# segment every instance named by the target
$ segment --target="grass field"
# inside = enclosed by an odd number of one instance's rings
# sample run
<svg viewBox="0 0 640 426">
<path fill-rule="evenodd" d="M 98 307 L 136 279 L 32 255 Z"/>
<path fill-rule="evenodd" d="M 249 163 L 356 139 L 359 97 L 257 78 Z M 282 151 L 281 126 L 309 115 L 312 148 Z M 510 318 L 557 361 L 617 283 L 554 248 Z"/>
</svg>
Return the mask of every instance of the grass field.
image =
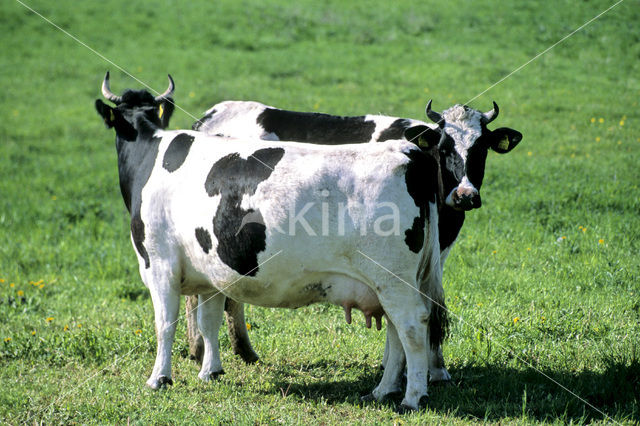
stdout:
<svg viewBox="0 0 640 426">
<path fill-rule="evenodd" d="M 236 1 L 91 2 L 27 0 L 28 5 L 102 55 L 103 59 L 13 0 L 0 3 L 0 26 L 3 34 L 0 67 L 0 422 L 9 423 L 382 423 L 640 423 L 640 49 L 640 8 L 637 0 L 627 0 L 476 99 L 477 95 L 613 4 L 615 1 L 446 2 Z M 157 393 L 144 387 L 156 354 L 152 303 L 139 277 L 125 208 L 119 192 L 113 131 L 106 131 L 93 106 L 105 71 L 111 69 L 112 91 L 143 87 L 118 66 L 160 92 L 165 89 L 167 72 L 175 78 L 177 110 L 170 127 L 187 128 L 211 105 L 225 99 L 255 100 L 286 108 L 349 115 L 376 113 L 424 119 L 424 106 L 431 97 L 437 110 L 473 99 L 472 106 L 487 111 L 495 99 L 502 112 L 493 127 L 510 126 L 524 133 L 524 141 L 510 155 L 489 155 L 483 193 L 483 208 L 470 214 L 445 268 L 444 285 L 454 324 L 444 351 L 453 384 L 430 387 L 430 408 L 420 413 L 397 415 L 394 403 L 362 405 L 358 399 L 379 381 L 385 333 L 366 329 L 360 315 L 349 327 L 338 307 L 317 305 L 293 311 L 246 307 L 251 339 L 262 361 L 248 367 L 232 354 L 225 330 L 220 334 L 225 375 L 216 383 L 200 384 L 195 363 L 188 359 L 184 320 L 180 320 L 174 352 L 174 387 Z"/>
</svg>

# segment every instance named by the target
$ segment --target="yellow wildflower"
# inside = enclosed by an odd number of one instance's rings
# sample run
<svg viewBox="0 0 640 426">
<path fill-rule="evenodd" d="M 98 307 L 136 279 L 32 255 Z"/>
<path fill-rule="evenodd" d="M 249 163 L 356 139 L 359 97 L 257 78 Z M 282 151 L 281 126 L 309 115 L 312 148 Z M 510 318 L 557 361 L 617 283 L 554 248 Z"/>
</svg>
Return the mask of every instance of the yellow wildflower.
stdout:
<svg viewBox="0 0 640 426">
<path fill-rule="evenodd" d="M 0 283 L 4 283 L 5 281 L 5 279 L 1 278 L 0 279 Z"/>
<path fill-rule="evenodd" d="M 521 319 L 519 317 L 515 317 L 514 319 L 513 317 L 513 321 L 514 325 Z"/>
<path fill-rule="evenodd" d="M 137 335 L 140 335 L 142 333 L 141 329 L 136 329 L 134 333 Z"/>
<path fill-rule="evenodd" d="M 191 98 L 194 98 L 195 96 L 195 94 L 192 90 L 189 94 L 190 99 Z"/>
<path fill-rule="evenodd" d="M 600 137 L 596 137 L 595 140 L 596 142 L 600 142 L 601 140 L 601 138 Z"/>
<path fill-rule="evenodd" d="M 599 239 L 598 242 L 598 244 L 602 244 L 600 245 L 604 244 L 604 239 Z"/>
<path fill-rule="evenodd" d="M 47 317 L 46 320 L 46 322 L 51 322 L 56 318 L 52 317 Z"/>
<path fill-rule="evenodd" d="M 24 291 L 22 290 L 18 290 L 17 295 L 21 297 L 24 296 Z"/>
<path fill-rule="evenodd" d="M 80 328 L 82 327 L 82 324 L 77 324 L 77 327 Z"/>
<path fill-rule="evenodd" d="M 621 120 L 619 123 L 620 126 L 624 126 L 625 123 L 624 120 Z"/>
<path fill-rule="evenodd" d="M 69 326 L 67 325 L 65 325 L 63 329 L 64 332 L 65 330 L 65 332 L 69 330 Z"/>
<path fill-rule="evenodd" d="M 592 117 L 590 121 L 591 123 L 595 123 L 596 122 L 596 118 L 594 117 Z"/>
<path fill-rule="evenodd" d="M 43 289 L 45 286 L 45 284 L 40 284 L 39 287 L 39 289 Z"/>
<path fill-rule="evenodd" d="M 247 330 L 251 330 L 252 327 L 250 323 L 247 322 L 246 324 Z"/>
<path fill-rule="evenodd" d="M 10 283 L 10 287 L 13 288 L 15 287 L 15 283 Z"/>
<path fill-rule="evenodd" d="M 35 336 L 36 335 L 36 331 L 34 329 L 31 333 L 32 336 Z"/>
<path fill-rule="evenodd" d="M 600 123 L 604 123 L 604 117 L 603 119 L 602 117 L 598 119 L 599 124 Z"/>
<path fill-rule="evenodd" d="M 13 339 L 10 337 L 8 337 L 4 339 L 4 342 L 7 343 L 11 341 Z"/>
</svg>

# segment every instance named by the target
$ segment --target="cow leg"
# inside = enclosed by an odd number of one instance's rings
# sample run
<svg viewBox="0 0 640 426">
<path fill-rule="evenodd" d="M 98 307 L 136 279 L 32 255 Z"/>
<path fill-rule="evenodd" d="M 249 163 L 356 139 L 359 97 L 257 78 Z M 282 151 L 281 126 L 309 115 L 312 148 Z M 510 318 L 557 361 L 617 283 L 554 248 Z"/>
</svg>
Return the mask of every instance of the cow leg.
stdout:
<svg viewBox="0 0 640 426">
<path fill-rule="evenodd" d="M 228 328 L 230 341 L 234 354 L 239 355 L 247 364 L 255 363 L 259 358 L 253 349 L 248 335 L 244 312 L 244 304 L 235 301 L 227 297 L 225 304 L 225 316 Z"/>
<path fill-rule="evenodd" d="M 216 379 L 219 375 L 224 374 L 221 364 L 218 340 L 218 334 L 222 319 L 222 315 L 224 307 L 225 296 L 219 292 L 202 295 L 199 295 L 198 322 L 198 326 L 203 338 L 204 346 L 204 353 L 201 370 L 198 376 L 200 379 L 206 382 L 212 379 Z"/>
<path fill-rule="evenodd" d="M 198 295 L 185 296 L 186 313 L 185 313 L 187 325 L 187 333 L 188 337 L 190 358 L 201 364 L 204 350 L 204 343 L 201 335 L 198 329 L 197 313 L 198 311 Z"/>
<path fill-rule="evenodd" d="M 153 370 L 150 378 L 146 381 L 147 385 L 153 389 L 159 389 L 167 385 L 172 385 L 171 372 L 171 350 L 174 339 L 180 304 L 180 294 L 168 285 L 165 289 L 156 285 L 148 287 L 151 289 L 151 295 L 154 308 L 155 324 L 157 340 L 157 354 Z"/>
<path fill-rule="evenodd" d="M 442 349 L 438 344 L 438 347 L 434 348 L 430 346 L 429 349 L 430 354 L 429 357 L 429 381 L 430 383 L 451 381 L 451 377 L 445 366 Z M 385 349 L 381 365 L 384 370 L 387 366 L 390 350 L 389 335 L 387 334 L 385 345 Z M 403 371 L 405 367 L 403 363 Z"/>
<path fill-rule="evenodd" d="M 407 386 L 404 398 L 402 402 L 403 407 L 416 410 L 427 401 L 427 379 L 429 362 L 428 358 L 429 352 L 427 343 L 428 331 L 429 311 L 423 301 L 403 288 L 398 291 L 390 291 L 379 295 L 380 300 L 387 315 L 390 323 L 394 325 L 407 361 Z M 393 341 L 393 334 L 388 333 L 390 350 L 388 362 L 383 378 L 377 388 L 373 390 L 373 394 L 379 401 L 394 388 L 394 382 L 401 373 L 402 369 L 401 357 L 397 354 L 400 350 L 400 345 Z"/>
<path fill-rule="evenodd" d="M 386 345 L 389 350 L 385 350 L 386 361 L 383 376 L 378 386 L 373 390 L 371 394 L 362 398 L 366 401 L 372 397 L 380 401 L 384 399 L 391 394 L 402 391 L 402 375 L 405 364 L 405 354 L 396 329 L 387 316 L 387 324 Z"/>
</svg>

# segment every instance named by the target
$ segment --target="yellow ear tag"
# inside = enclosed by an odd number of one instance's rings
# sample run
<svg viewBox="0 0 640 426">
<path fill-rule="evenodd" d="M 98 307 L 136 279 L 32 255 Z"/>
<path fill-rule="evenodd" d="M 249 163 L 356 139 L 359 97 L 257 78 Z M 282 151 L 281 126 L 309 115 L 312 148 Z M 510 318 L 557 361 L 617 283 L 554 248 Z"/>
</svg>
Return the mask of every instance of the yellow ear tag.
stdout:
<svg viewBox="0 0 640 426">
<path fill-rule="evenodd" d="M 115 117 L 113 111 L 114 110 L 110 110 L 110 121 L 113 122 L 115 121 Z"/>
<path fill-rule="evenodd" d="M 159 107 L 159 118 L 161 119 L 163 115 L 164 111 L 163 104 L 160 104 Z"/>
<path fill-rule="evenodd" d="M 509 148 L 510 142 L 508 136 L 505 135 L 505 136 L 500 142 L 498 146 L 499 149 L 502 150 L 506 150 Z"/>
</svg>

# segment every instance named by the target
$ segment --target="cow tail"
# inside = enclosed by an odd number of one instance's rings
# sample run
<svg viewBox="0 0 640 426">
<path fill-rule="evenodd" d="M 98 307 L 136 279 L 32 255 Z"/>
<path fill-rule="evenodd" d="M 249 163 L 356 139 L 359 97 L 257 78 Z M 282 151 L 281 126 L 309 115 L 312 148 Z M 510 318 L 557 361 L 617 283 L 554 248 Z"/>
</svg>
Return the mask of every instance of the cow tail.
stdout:
<svg viewBox="0 0 640 426">
<path fill-rule="evenodd" d="M 422 266 L 419 270 L 418 282 L 420 282 L 420 287 L 423 294 L 426 298 L 425 303 L 430 307 L 429 324 L 429 339 L 432 347 L 436 347 L 440 345 L 448 335 L 449 325 L 448 310 L 445 304 L 444 290 L 442 284 L 442 270 L 440 262 L 440 253 L 438 223 L 438 209 L 435 203 L 429 203 L 428 207 L 429 211 L 429 219 L 427 227 L 428 236 L 425 240 L 426 244 L 423 251 Z"/>
<path fill-rule="evenodd" d="M 433 303 L 429 322 L 429 328 L 430 344 L 433 349 L 441 345 L 448 336 L 450 323 L 449 322 L 448 311 L 445 304 L 444 299 L 436 303 Z"/>
</svg>

